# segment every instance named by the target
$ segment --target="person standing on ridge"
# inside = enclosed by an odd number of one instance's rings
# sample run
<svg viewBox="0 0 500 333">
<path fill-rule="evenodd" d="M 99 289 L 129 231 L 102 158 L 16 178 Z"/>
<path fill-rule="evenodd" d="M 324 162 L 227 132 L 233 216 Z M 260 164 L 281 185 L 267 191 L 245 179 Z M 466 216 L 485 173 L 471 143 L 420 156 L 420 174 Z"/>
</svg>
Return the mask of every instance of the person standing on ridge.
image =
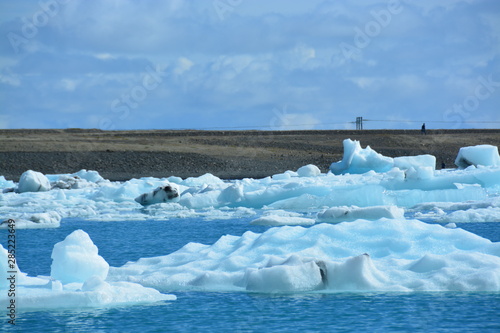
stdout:
<svg viewBox="0 0 500 333">
<path fill-rule="evenodd" d="M 425 124 L 424 122 L 421 128 L 421 134 L 422 134 L 426 135 L 426 131 Z"/>
</svg>

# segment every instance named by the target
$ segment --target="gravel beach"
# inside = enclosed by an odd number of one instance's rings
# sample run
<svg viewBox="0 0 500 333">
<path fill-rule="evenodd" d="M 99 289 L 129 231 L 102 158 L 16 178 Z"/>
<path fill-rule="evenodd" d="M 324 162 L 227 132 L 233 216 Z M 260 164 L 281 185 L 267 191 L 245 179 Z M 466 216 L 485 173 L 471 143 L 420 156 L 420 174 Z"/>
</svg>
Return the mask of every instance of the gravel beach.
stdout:
<svg viewBox="0 0 500 333">
<path fill-rule="evenodd" d="M 342 159 L 343 151 L 342 141 L 348 138 L 360 141 L 363 148 L 368 145 L 379 153 L 390 157 L 429 154 L 436 156 L 438 170 L 443 162 L 448 167 L 454 167 L 454 160 L 460 147 L 484 144 L 500 146 L 500 129 L 470 130 L 428 130 L 426 135 L 422 135 L 419 130 L 359 130 L 261 131 L 216 131 L 170 130 L 103 131 L 95 129 L 60 129 L 46 130 L 24 129 L 0 130 L 0 174 L 11 180 L 17 181 L 23 172 L 30 169 L 47 174 L 72 173 L 82 169 L 97 170 L 105 178 L 112 180 L 123 180 L 148 176 L 159 177 L 178 176 L 184 178 L 210 173 L 225 179 L 234 179 L 248 177 L 259 178 L 290 170 L 296 170 L 305 164 L 315 164 L 325 173 L 330 164 Z"/>
</svg>

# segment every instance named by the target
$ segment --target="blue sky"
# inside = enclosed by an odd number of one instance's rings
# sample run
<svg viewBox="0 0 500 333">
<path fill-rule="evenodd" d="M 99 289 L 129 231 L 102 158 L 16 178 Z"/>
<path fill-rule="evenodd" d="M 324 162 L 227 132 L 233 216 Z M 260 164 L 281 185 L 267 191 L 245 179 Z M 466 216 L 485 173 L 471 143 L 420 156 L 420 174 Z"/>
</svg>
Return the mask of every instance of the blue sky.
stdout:
<svg viewBox="0 0 500 333">
<path fill-rule="evenodd" d="M 0 1 L 0 128 L 191 129 L 350 129 L 357 115 L 365 118 L 364 128 L 420 128 L 422 120 L 431 128 L 500 128 L 500 0 L 387 1 L 367 0 L 350 1 L 328 0 L 215 0 L 129 1 L 37 0 L 37 1 Z"/>
</svg>

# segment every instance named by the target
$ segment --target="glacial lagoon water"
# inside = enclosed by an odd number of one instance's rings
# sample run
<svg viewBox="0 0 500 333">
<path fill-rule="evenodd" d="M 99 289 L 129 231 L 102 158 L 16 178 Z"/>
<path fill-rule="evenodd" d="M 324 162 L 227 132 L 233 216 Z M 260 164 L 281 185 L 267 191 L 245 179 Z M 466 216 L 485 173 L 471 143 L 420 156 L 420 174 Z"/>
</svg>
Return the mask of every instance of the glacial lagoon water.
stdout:
<svg viewBox="0 0 500 333">
<path fill-rule="evenodd" d="M 315 332 L 424 332 L 500 332 L 500 292 L 344 292 L 325 294 L 306 293 L 278 294 L 185 291 L 174 293 L 178 300 L 143 305 L 110 307 L 106 308 L 45 310 L 18 312 L 15 327 L 7 323 L 6 317 L 0 325 L 2 331 L 39 332 L 214 332 L 284 332 L 288 331 Z M 239 236 L 248 230 L 258 233 L 266 231 L 270 227 L 249 225 L 253 217 L 233 219 L 215 219 L 193 218 L 155 220 L 99 222 L 74 218 L 62 219 L 60 228 L 17 230 L 17 258 L 20 270 L 33 276 L 50 274 L 51 254 L 54 244 L 61 241 L 74 230 L 81 229 L 87 232 L 99 249 L 99 253 L 111 266 L 118 267 L 141 258 L 165 255 L 173 252 L 190 242 L 213 244 L 222 236 L 228 234 Z M 483 223 L 457 223 L 457 226 L 496 242 L 500 241 L 500 222 Z M 2 241 L 6 236 L 6 230 L 0 230 Z"/>
</svg>

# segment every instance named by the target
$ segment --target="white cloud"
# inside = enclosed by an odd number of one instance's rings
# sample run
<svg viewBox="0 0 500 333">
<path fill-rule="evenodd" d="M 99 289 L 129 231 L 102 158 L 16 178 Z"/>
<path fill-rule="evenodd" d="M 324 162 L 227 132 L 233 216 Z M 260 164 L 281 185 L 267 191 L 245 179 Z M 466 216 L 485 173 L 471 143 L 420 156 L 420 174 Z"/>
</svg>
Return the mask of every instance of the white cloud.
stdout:
<svg viewBox="0 0 500 333">
<path fill-rule="evenodd" d="M 16 74 L 10 73 L 11 74 L 4 75 L 0 74 L 0 82 L 12 86 L 17 87 L 21 85 L 21 80 L 20 76 Z"/>
<path fill-rule="evenodd" d="M 181 75 L 187 71 L 191 69 L 191 68 L 194 64 L 192 61 L 184 57 L 180 57 L 177 61 L 176 66 L 174 70 L 174 74 L 177 75 Z"/>
<path fill-rule="evenodd" d="M 112 54 L 108 53 L 100 53 L 95 55 L 94 55 L 97 59 L 104 60 L 111 59 L 115 59 L 115 58 Z"/>
<path fill-rule="evenodd" d="M 62 79 L 60 82 L 60 86 L 63 90 L 68 91 L 74 91 L 79 81 L 78 80 L 66 79 Z"/>
</svg>

